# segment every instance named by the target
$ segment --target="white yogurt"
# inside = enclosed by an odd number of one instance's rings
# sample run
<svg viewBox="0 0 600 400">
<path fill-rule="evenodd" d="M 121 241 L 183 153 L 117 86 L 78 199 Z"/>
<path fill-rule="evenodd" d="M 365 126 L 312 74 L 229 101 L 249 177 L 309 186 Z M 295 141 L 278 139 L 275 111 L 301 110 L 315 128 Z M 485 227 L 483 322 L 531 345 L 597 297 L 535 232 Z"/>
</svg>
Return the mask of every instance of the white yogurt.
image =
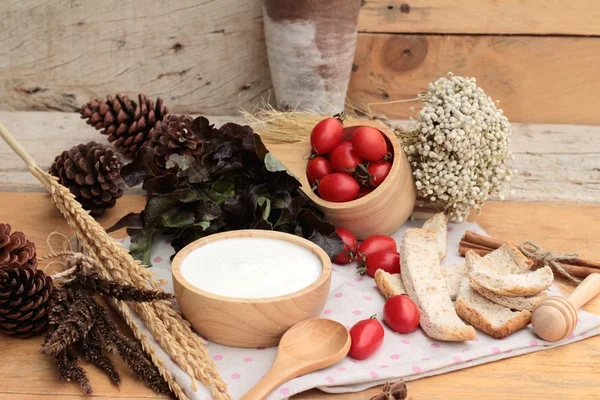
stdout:
<svg viewBox="0 0 600 400">
<path fill-rule="evenodd" d="M 308 249 L 280 239 L 253 238 L 235 238 L 225 239 L 206 244 L 190 252 L 183 260 L 181 266 L 181 273 L 184 279 L 194 286 L 204 291 L 217 295 L 250 299 L 274 297 L 289 294 L 300 290 L 314 283 L 323 271 L 320 259 Z"/>
</svg>

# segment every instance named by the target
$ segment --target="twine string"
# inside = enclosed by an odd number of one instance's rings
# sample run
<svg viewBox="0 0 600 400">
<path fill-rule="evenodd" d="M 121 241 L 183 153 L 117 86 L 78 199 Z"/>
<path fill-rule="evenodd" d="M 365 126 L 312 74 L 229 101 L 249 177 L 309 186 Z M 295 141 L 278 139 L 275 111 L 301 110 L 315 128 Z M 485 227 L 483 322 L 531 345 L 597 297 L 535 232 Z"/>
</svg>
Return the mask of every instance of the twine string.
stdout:
<svg viewBox="0 0 600 400">
<path fill-rule="evenodd" d="M 520 244 L 519 248 L 524 255 L 537 263 L 550 266 L 554 270 L 567 279 L 577 284 L 581 283 L 582 280 L 577 278 L 565 270 L 565 268 L 559 263 L 562 261 L 571 261 L 577 258 L 579 255 L 572 253 L 556 253 L 540 246 L 536 243 L 528 240 Z"/>
</svg>

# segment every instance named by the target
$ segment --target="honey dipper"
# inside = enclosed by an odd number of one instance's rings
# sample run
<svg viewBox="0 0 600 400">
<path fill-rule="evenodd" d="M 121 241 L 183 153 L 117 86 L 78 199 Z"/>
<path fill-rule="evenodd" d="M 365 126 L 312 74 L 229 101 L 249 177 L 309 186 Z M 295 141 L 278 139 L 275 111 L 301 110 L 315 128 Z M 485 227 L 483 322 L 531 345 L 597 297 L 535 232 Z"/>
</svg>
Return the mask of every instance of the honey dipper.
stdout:
<svg viewBox="0 0 600 400">
<path fill-rule="evenodd" d="M 574 329 L 578 321 L 577 310 L 593 298 L 600 293 L 600 273 L 593 273 L 577 286 L 575 289 L 567 298 L 555 296 L 550 297 L 543 301 L 534 309 L 532 317 L 532 325 L 534 332 L 541 338 L 550 342 L 561 340 L 567 337 Z"/>
</svg>

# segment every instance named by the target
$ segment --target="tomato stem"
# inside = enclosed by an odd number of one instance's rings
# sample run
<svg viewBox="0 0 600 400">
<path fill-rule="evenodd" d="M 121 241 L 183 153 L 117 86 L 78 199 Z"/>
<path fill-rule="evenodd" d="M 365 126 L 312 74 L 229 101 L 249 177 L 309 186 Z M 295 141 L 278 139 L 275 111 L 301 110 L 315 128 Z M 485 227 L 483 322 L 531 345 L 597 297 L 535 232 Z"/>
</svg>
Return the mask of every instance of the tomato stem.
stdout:
<svg viewBox="0 0 600 400">
<path fill-rule="evenodd" d="M 345 121 L 346 117 L 346 115 L 344 111 L 342 111 L 339 113 L 334 115 L 334 118 L 338 119 L 339 121 L 343 123 Z"/>
<path fill-rule="evenodd" d="M 368 318 L 371 319 L 377 320 L 377 314 L 373 314 L 373 315 Z"/>
</svg>

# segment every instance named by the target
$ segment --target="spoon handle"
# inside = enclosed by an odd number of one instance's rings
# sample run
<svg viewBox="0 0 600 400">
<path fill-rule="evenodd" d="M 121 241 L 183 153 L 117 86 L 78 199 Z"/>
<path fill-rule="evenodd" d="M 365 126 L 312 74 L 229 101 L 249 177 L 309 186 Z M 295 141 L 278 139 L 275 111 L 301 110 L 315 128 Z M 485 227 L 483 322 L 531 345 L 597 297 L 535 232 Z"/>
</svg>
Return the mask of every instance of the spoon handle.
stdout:
<svg viewBox="0 0 600 400">
<path fill-rule="evenodd" d="M 295 377 L 294 372 L 288 369 L 283 365 L 276 362 L 263 378 L 239 400 L 263 400 L 276 388 L 285 382 Z"/>
<path fill-rule="evenodd" d="M 588 276 L 583 282 L 579 284 L 573 292 L 569 295 L 568 299 L 576 310 L 585 304 L 594 297 L 600 293 L 600 273 L 595 273 Z"/>
</svg>

